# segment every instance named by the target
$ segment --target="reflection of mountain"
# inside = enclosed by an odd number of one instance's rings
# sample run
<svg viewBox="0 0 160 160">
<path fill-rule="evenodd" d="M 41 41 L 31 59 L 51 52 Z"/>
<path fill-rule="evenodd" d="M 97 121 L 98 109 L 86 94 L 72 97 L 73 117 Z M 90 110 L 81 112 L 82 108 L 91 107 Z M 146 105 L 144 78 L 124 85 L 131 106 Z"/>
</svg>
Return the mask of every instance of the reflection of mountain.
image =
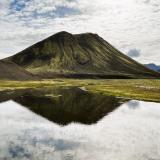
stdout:
<svg viewBox="0 0 160 160">
<path fill-rule="evenodd" d="M 13 99 L 22 95 L 26 92 L 28 92 L 28 90 L 17 90 L 15 91 L 9 90 L 7 91 L 0 91 L 0 103 L 3 102 Z"/>
<path fill-rule="evenodd" d="M 72 122 L 78 122 L 86 124 L 90 124 L 95 123 L 102 118 L 107 114 L 112 111 L 119 106 L 123 102 L 122 99 L 117 98 L 109 96 L 109 97 L 98 94 L 95 94 L 89 93 L 78 88 L 73 88 L 71 89 L 56 89 L 45 91 L 34 91 L 26 93 L 22 96 L 20 96 L 14 99 L 14 101 L 28 108 L 32 111 L 44 117 L 53 122 L 64 125 L 68 124 Z"/>
</svg>

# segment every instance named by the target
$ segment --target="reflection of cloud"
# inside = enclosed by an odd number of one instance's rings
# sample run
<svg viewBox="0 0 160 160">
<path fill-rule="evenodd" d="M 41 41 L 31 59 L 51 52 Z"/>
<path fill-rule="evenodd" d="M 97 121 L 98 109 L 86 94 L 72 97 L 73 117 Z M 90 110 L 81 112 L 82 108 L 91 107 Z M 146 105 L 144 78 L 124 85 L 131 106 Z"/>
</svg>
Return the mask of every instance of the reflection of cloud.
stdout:
<svg viewBox="0 0 160 160">
<path fill-rule="evenodd" d="M 77 142 L 72 141 L 74 142 L 71 141 L 66 141 L 62 139 L 58 139 L 60 140 L 54 140 L 53 143 L 56 151 L 57 150 L 61 151 L 64 150 L 68 150 L 76 148 L 79 146 L 79 143 Z"/>
<path fill-rule="evenodd" d="M 12 143 L 11 143 L 8 149 L 9 155 L 10 156 L 13 158 L 23 159 L 24 158 L 31 158 L 31 154 L 25 149 L 26 148 Z"/>
<path fill-rule="evenodd" d="M 6 155 L 6 158 L 9 157 L 17 159 L 21 159 L 25 158 L 30 159 L 34 159 L 35 154 L 37 153 L 41 154 L 40 153 L 40 151 L 38 153 L 38 149 L 39 150 L 43 150 L 43 154 L 47 154 L 54 152 L 65 152 L 69 151 L 74 150 L 80 146 L 80 144 L 81 143 L 72 141 L 61 139 L 57 139 L 49 138 L 44 136 L 43 138 L 38 138 L 34 137 L 32 138 L 23 136 L 25 137 L 21 138 L 20 137 L 17 139 L 14 139 L 14 142 L 8 142 L 7 147 L 8 145 L 8 155 Z M 19 138 L 22 140 L 20 141 L 19 142 Z"/>
<path fill-rule="evenodd" d="M 133 58 L 140 57 L 141 54 L 140 53 L 141 51 L 136 49 L 132 49 L 128 51 L 130 52 L 127 53 L 128 56 Z"/>
<path fill-rule="evenodd" d="M 133 101 L 130 101 L 127 103 L 129 108 L 134 109 L 138 108 L 140 104 L 138 101 L 131 100 Z"/>
<path fill-rule="evenodd" d="M 160 152 L 159 148 L 160 148 L 160 138 L 160 127 L 159 123 L 160 117 L 160 104 L 151 102 L 140 102 L 140 109 L 133 112 L 132 110 L 128 109 L 128 103 L 124 105 L 99 122 L 95 125 L 86 126 L 74 123 L 63 128 L 48 121 L 19 106 L 15 103 L 11 103 L 7 108 L 6 103 L 0 105 L 0 160 L 54 160 L 74 160 L 72 159 L 80 160 L 84 159 L 91 160 L 107 160 L 105 159 L 113 160 L 118 159 L 122 160 L 126 159 L 133 160 L 138 159 L 142 160 L 149 159 L 159 159 Z M 136 101 L 130 101 L 131 106 L 137 106 Z M 18 112 L 23 109 L 26 112 Z"/>
</svg>

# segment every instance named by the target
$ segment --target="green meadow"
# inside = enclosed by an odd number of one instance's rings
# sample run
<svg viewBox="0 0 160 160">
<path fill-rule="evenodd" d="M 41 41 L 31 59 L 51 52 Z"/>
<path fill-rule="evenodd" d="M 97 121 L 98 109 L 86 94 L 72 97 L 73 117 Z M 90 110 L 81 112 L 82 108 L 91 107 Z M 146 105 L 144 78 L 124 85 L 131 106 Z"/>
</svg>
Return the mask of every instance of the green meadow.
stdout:
<svg viewBox="0 0 160 160">
<path fill-rule="evenodd" d="M 55 79 L 51 80 L 45 79 L 46 80 L 36 81 L 5 81 L 7 80 L 0 81 L 0 91 L 15 90 L 33 88 L 43 88 L 41 89 L 48 87 L 71 87 L 75 86 L 87 91 L 88 92 L 94 92 L 99 93 L 105 95 L 111 95 L 125 98 L 129 99 L 133 99 L 149 101 L 160 102 L 160 80 L 156 79 L 136 79 L 124 80 L 102 79 L 104 80 L 96 79 L 87 79 L 83 80 L 75 79 Z"/>
</svg>

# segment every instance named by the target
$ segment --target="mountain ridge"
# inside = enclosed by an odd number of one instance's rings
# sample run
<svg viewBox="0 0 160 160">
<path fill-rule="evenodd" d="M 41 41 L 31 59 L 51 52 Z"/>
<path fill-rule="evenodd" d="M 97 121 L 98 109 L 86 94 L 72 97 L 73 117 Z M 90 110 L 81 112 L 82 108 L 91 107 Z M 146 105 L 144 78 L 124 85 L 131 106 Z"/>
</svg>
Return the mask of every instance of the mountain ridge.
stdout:
<svg viewBox="0 0 160 160">
<path fill-rule="evenodd" d="M 123 54 L 110 44 L 102 38 L 96 34 L 90 33 L 76 34 L 72 34 L 65 31 L 62 31 L 51 36 L 27 48 L 13 56 L 12 56 L 4 60 L 13 62 L 19 65 L 27 70 L 32 73 L 40 75 L 46 78 L 59 77 L 57 76 L 72 77 L 98 77 L 103 78 L 107 77 L 122 78 L 135 78 L 156 77 L 160 77 L 159 73 L 153 71 L 145 67 L 127 56 Z"/>
<path fill-rule="evenodd" d="M 157 65 L 153 63 L 148 63 L 150 64 L 145 64 L 146 67 L 155 71 L 160 72 L 160 65 Z"/>
</svg>

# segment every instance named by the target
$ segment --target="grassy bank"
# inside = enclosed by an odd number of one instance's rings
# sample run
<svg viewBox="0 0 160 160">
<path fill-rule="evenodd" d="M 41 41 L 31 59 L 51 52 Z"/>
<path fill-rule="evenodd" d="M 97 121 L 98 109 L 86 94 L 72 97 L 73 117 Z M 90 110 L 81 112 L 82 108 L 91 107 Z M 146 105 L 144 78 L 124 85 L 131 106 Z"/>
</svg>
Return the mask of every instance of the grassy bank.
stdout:
<svg viewBox="0 0 160 160">
<path fill-rule="evenodd" d="M 128 98 L 142 100 L 153 101 L 160 102 L 160 80 L 148 80 L 144 79 L 138 80 L 91 80 L 89 79 L 85 80 L 69 79 L 56 79 L 52 80 L 32 81 L 0 81 L 0 91 L 5 90 L 25 89 L 26 88 L 41 88 L 45 87 L 64 86 L 73 86 L 82 87 L 87 90 L 91 92 L 97 92 L 103 94 L 109 95 L 113 95 Z"/>
</svg>

